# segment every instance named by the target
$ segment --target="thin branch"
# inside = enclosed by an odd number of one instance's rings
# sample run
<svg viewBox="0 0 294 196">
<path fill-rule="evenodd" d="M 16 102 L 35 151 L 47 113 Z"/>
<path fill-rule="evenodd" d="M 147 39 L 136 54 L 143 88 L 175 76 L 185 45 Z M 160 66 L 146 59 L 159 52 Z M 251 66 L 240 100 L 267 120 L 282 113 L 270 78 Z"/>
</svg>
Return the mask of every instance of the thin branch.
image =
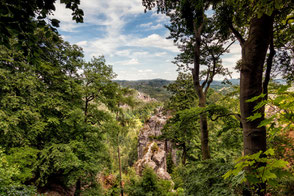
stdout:
<svg viewBox="0 0 294 196">
<path fill-rule="evenodd" d="M 208 51 L 210 54 L 213 60 L 213 67 L 211 75 L 209 79 L 208 78 L 207 76 L 207 85 L 204 91 L 205 96 L 206 96 L 211 83 L 212 83 L 213 79 L 216 74 L 216 69 L 217 59 L 214 55 L 214 53 L 212 49 L 211 51 L 206 43 L 206 48 L 207 46 Z"/>
<path fill-rule="evenodd" d="M 219 54 L 216 58 L 218 58 L 225 52 L 229 49 L 231 45 L 235 43 L 235 40 L 231 42 L 223 51 L 223 52 Z"/>
<path fill-rule="evenodd" d="M 240 43 L 241 46 L 243 46 L 245 42 L 245 40 L 239 32 L 240 31 L 238 31 L 234 28 L 232 22 L 229 26 L 229 27 L 233 33 Z"/>
<path fill-rule="evenodd" d="M 209 118 L 213 121 L 216 121 L 218 118 L 223 117 L 234 115 L 238 121 L 239 120 L 241 123 L 241 118 L 240 114 L 236 113 L 227 113 L 229 114 L 220 115 L 213 119 L 212 117 Z"/>
<path fill-rule="evenodd" d="M 209 80 L 205 89 L 204 94 L 207 95 L 207 93 L 211 83 L 212 83 L 213 79 L 216 74 L 216 70 L 215 72 L 216 68 L 216 60 L 214 56 L 213 57 L 213 71 Z"/>
<path fill-rule="evenodd" d="M 208 71 L 207 72 L 205 81 L 203 82 L 201 86 L 202 88 L 203 89 L 208 81 L 209 77 L 209 75 L 210 71 L 209 73 L 210 66 L 208 66 Z"/>
<path fill-rule="evenodd" d="M 202 88 L 203 89 L 208 81 L 209 79 L 209 75 L 210 71 L 209 73 L 210 66 L 208 66 L 206 78 L 204 82 L 203 82 L 201 86 Z M 207 49 L 210 54 L 214 53 L 210 50 L 210 49 L 207 43 L 208 42 L 204 42 Z"/>
<path fill-rule="evenodd" d="M 294 19 L 294 15 L 293 17 L 290 17 L 287 19 L 285 24 L 287 25 L 289 21 Z M 290 23 L 289 22 L 289 24 L 290 24 Z"/>
<path fill-rule="evenodd" d="M 88 97 L 86 97 L 86 99 L 88 102 L 92 101 L 95 97 L 93 94 Z"/>
<path fill-rule="evenodd" d="M 273 58 L 276 52 L 275 51 L 273 41 L 273 37 L 272 35 L 270 46 L 270 51 L 269 55 L 267 59 L 267 65 L 266 69 L 265 78 L 263 84 L 263 94 L 265 94 L 265 99 L 267 99 L 268 95 L 268 86 L 270 79 L 270 75 L 272 67 L 273 62 Z"/>
</svg>

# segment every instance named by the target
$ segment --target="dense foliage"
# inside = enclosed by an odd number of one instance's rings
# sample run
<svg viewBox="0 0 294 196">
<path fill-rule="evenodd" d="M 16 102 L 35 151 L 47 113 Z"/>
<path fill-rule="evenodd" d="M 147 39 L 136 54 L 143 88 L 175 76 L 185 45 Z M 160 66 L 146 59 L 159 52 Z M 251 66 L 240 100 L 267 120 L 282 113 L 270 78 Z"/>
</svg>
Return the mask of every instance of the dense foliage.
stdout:
<svg viewBox="0 0 294 196">
<path fill-rule="evenodd" d="M 40 193 L 67 195 L 121 195 L 126 194 L 130 196 L 211 195 L 291 195 L 294 191 L 294 141 L 293 46 L 293 2 L 284 0 L 266 1 L 238 1 L 150 0 L 141 1 L 147 10 L 157 7 L 158 11 L 167 15 L 171 20 L 168 26 L 170 36 L 180 48 L 181 52 L 175 59 L 180 71 L 176 82 L 158 79 L 135 81 L 114 81 L 116 75 L 103 56 L 95 57 L 85 62 L 82 48 L 64 41 L 56 30 L 60 21 L 49 17 L 55 9 L 55 0 L 9 1 L 0 1 L 0 170 L 0 195 L 36 195 Z M 171 175 L 171 180 L 160 179 L 152 168 L 145 167 L 140 177 L 133 168 L 138 158 L 139 133 L 144 124 L 148 127 L 148 121 L 158 108 L 164 111 L 166 122 L 161 135 L 147 138 L 151 141 L 164 141 L 166 150 L 168 141 L 174 151 L 164 154 L 164 167 Z M 243 51 L 241 59 L 236 67 L 242 76 L 240 80 L 230 80 L 235 86 L 213 81 L 217 74 L 227 77 L 231 73 L 222 66 L 221 57 L 237 39 Z M 79 8 L 80 0 L 61 0 L 72 11 L 73 21 L 83 22 L 83 11 Z M 270 78 L 275 75 L 285 78 L 285 84 L 276 83 Z M 151 152 L 160 152 L 156 142 L 152 147 Z M 211 16 L 206 15 L 208 9 L 213 9 Z"/>
</svg>

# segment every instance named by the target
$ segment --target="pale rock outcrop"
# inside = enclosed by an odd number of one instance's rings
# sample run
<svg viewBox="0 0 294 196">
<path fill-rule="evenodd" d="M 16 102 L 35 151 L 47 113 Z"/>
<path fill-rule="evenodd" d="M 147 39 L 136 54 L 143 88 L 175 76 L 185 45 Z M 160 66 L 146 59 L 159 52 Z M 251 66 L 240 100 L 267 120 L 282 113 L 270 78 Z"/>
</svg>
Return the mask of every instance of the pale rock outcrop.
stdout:
<svg viewBox="0 0 294 196">
<path fill-rule="evenodd" d="M 167 171 L 166 160 L 168 153 L 172 154 L 173 161 L 175 162 L 175 151 L 172 147 L 172 144 L 168 141 L 159 141 L 154 138 L 163 135 L 161 131 L 167 121 L 167 117 L 163 113 L 160 107 L 156 112 L 156 114 L 146 121 L 143 128 L 142 128 L 138 137 L 138 160 L 135 164 L 135 167 L 137 174 L 141 175 L 143 170 L 147 167 L 151 167 L 155 171 L 159 177 L 163 179 L 170 180 L 171 178 Z"/>
<path fill-rule="evenodd" d="M 152 98 L 148 95 L 144 93 L 138 91 L 137 95 L 137 99 L 142 100 L 144 102 L 156 102 L 157 100 L 153 98 Z"/>
</svg>

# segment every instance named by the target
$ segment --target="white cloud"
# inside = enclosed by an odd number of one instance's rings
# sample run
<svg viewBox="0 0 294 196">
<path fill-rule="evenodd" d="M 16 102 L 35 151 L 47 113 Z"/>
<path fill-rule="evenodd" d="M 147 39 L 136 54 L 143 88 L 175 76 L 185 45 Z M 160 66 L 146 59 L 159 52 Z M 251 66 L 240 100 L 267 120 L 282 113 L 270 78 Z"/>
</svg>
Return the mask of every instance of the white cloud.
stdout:
<svg viewBox="0 0 294 196">
<path fill-rule="evenodd" d="M 86 41 L 81 41 L 79 42 L 78 42 L 75 44 L 82 47 L 87 45 L 89 43 Z"/>
<path fill-rule="evenodd" d="M 53 16 L 49 17 L 51 18 L 55 18 L 59 20 L 60 20 L 60 25 L 59 29 L 61 29 L 63 31 L 70 32 L 74 32 L 75 30 L 75 28 L 79 27 L 79 25 L 75 23 L 72 19 L 72 11 L 70 9 L 66 9 L 65 6 L 65 4 L 60 4 L 59 0 L 55 5 L 56 10 L 54 11 Z"/>
<path fill-rule="evenodd" d="M 229 71 L 233 71 L 233 69 L 231 68 L 235 67 L 237 61 L 241 59 L 241 48 L 238 42 L 236 43 L 234 43 L 229 49 L 229 53 L 224 54 L 221 58 L 222 58 L 223 65 L 228 68 L 231 70 Z"/>
<path fill-rule="evenodd" d="M 229 49 L 229 53 L 232 54 L 236 54 L 240 55 L 241 53 L 241 47 L 239 43 L 240 42 L 235 42 L 237 43 L 232 44 L 230 48 Z"/>
<path fill-rule="evenodd" d="M 148 27 L 152 26 L 152 22 L 150 22 L 148 23 L 141 24 L 138 26 L 143 27 Z"/>
<path fill-rule="evenodd" d="M 139 64 L 138 60 L 134 58 L 132 58 L 132 59 L 125 63 L 125 65 L 132 65 Z"/>
<path fill-rule="evenodd" d="M 135 46 L 152 47 L 168 50 L 172 52 L 179 52 L 178 48 L 173 44 L 173 41 L 167 39 L 157 34 L 152 34 L 144 38 L 134 40 L 129 44 Z"/>
<path fill-rule="evenodd" d="M 149 28 L 152 30 L 154 30 L 159 29 L 163 27 L 161 24 L 156 24 L 158 25 L 154 25 Z"/>
<path fill-rule="evenodd" d="M 125 23 L 125 16 L 133 14 L 138 14 L 144 12 L 144 8 L 141 3 L 141 0 L 125 0 L 121 1 L 113 0 L 102 1 L 92 0 L 85 0 L 81 2 L 80 7 L 84 12 L 84 24 L 105 25 L 107 28 L 107 32 L 116 36 Z M 71 9 L 66 9 L 64 4 L 60 4 L 60 0 L 55 4 L 56 10 L 53 16 L 61 21 L 61 30 L 71 32 L 81 24 L 74 23 L 76 22 L 72 20 Z"/>
<path fill-rule="evenodd" d="M 147 53 L 149 52 L 143 51 L 142 52 L 140 51 L 138 52 L 134 52 L 133 51 L 132 56 L 141 57 L 145 56 L 145 57 L 151 54 Z"/>
<path fill-rule="evenodd" d="M 145 30 L 154 30 L 162 28 L 164 26 L 161 24 L 152 25 L 154 24 L 151 22 L 147 23 L 141 24 L 138 26 Z"/>
<path fill-rule="evenodd" d="M 154 55 L 159 57 L 162 56 L 169 54 L 166 52 L 159 52 L 161 53 L 157 53 Z"/>
<path fill-rule="evenodd" d="M 154 71 L 150 69 L 147 69 L 143 70 L 138 70 L 139 74 L 140 73 L 152 72 Z"/>
<path fill-rule="evenodd" d="M 164 35 L 154 34 L 142 37 L 143 34 L 139 35 L 133 35 L 123 34 L 125 25 L 140 14 L 144 14 L 144 8 L 141 0 L 124 0 L 120 1 L 116 0 L 99 1 L 95 0 L 82 0 L 81 7 L 85 13 L 84 20 L 84 24 L 77 24 L 72 19 L 71 10 L 67 9 L 59 3 L 56 4 L 56 11 L 53 17 L 61 21 L 59 29 L 66 32 L 80 32 L 79 36 L 83 36 L 83 31 L 90 26 L 95 26 L 100 29 L 97 37 L 93 36 L 82 38 L 75 40 L 76 44 L 83 47 L 87 58 L 94 56 L 106 55 L 108 61 L 115 66 L 125 65 L 129 65 L 127 71 L 120 69 L 116 70 L 120 79 L 139 79 L 143 78 L 147 79 L 154 78 L 161 78 L 176 79 L 176 74 L 175 70 L 169 71 L 159 71 L 157 68 L 151 67 L 155 64 L 168 66 L 172 65 L 173 56 L 170 52 L 176 53 L 180 52 L 171 39 L 167 41 L 166 37 L 169 33 L 168 29 Z M 153 19 L 142 24 L 137 24 L 136 27 L 140 27 L 142 31 L 145 28 L 149 30 L 164 29 L 164 24 L 169 24 L 169 18 L 163 14 L 157 14 L 156 11 L 152 11 L 151 18 Z M 231 45 L 230 55 L 222 55 L 224 65 L 231 69 L 240 58 L 241 51 L 238 43 Z M 70 34 L 70 37 L 67 33 L 64 39 L 73 39 L 74 35 Z M 157 58 L 162 60 L 162 57 L 166 58 L 162 61 L 156 60 Z M 136 69 L 129 69 L 133 66 L 136 66 Z M 149 49 L 157 49 L 152 52 Z"/>
<path fill-rule="evenodd" d="M 232 54 L 228 55 L 227 55 L 222 58 L 222 62 L 225 64 L 228 64 L 233 66 L 235 65 L 237 61 L 241 59 L 241 54 L 239 55 L 240 54 L 233 55 L 235 54 L 231 55 Z"/>
<path fill-rule="evenodd" d="M 60 37 L 64 40 L 68 40 L 71 39 L 71 36 L 60 35 L 62 36 Z"/>
<path fill-rule="evenodd" d="M 237 62 L 237 61 L 241 59 L 241 48 L 239 44 L 239 42 L 235 42 L 229 49 L 229 53 L 225 54 L 221 56 L 224 67 L 229 69 L 229 71 L 233 72 L 232 74 L 232 78 L 239 78 L 240 76 L 240 74 L 235 71 L 234 68 Z M 218 77 L 215 79 L 223 79 L 223 77 Z"/>
<path fill-rule="evenodd" d="M 116 52 L 117 48 L 126 45 L 131 46 L 154 47 L 160 48 L 174 52 L 178 52 L 177 48 L 173 44 L 171 40 L 166 40 L 165 37 L 161 37 L 157 34 L 153 34 L 145 38 L 140 39 L 132 36 L 122 35 L 122 30 L 127 21 L 126 17 L 135 15 L 145 12 L 141 0 L 125 0 L 121 1 L 113 0 L 102 1 L 92 0 L 81 1 L 80 7 L 83 9 L 85 15 L 84 18 L 84 24 L 77 24 L 72 19 L 71 10 L 65 8 L 64 4 L 56 3 L 56 12 L 54 12 L 54 16 L 61 21 L 60 28 L 62 31 L 73 32 L 77 30 L 77 27 L 83 26 L 82 31 L 88 25 L 105 25 L 105 31 L 101 38 L 96 39 L 83 45 L 86 53 L 91 54 L 98 54 L 112 55 Z M 155 14 L 153 11 L 152 17 L 156 18 L 159 24 L 153 25 L 152 22 L 141 24 L 142 27 L 146 27 L 150 29 L 156 29 L 163 28 L 162 24 L 167 21 L 168 18 L 162 14 Z"/>
<path fill-rule="evenodd" d="M 165 24 L 169 23 L 169 17 L 164 14 L 158 13 L 155 11 L 152 13 L 152 17 L 157 19 L 155 20 L 159 23 Z"/>
<path fill-rule="evenodd" d="M 120 50 L 115 53 L 115 54 L 119 56 L 129 56 L 130 54 L 130 50 Z"/>
</svg>

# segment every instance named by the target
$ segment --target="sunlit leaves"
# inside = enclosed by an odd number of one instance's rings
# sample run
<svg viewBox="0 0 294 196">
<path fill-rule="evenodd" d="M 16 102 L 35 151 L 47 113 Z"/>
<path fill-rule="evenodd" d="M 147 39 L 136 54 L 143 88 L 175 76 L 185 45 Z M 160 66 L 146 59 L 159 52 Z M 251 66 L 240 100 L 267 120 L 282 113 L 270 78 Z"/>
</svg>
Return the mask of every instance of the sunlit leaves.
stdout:
<svg viewBox="0 0 294 196">
<path fill-rule="evenodd" d="M 238 183 L 248 182 L 254 185 L 259 183 L 266 182 L 272 184 L 274 184 L 278 177 L 284 177 L 285 173 L 278 172 L 277 169 L 287 169 L 286 166 L 288 162 L 282 160 L 278 160 L 273 158 L 274 154 L 274 149 L 269 149 L 263 153 L 261 151 L 257 153 L 250 155 L 243 156 L 237 159 L 233 170 L 229 170 L 226 174 L 223 175 L 224 179 L 226 179 L 231 176 L 238 176 Z M 250 167 L 250 169 L 247 168 Z"/>
</svg>

